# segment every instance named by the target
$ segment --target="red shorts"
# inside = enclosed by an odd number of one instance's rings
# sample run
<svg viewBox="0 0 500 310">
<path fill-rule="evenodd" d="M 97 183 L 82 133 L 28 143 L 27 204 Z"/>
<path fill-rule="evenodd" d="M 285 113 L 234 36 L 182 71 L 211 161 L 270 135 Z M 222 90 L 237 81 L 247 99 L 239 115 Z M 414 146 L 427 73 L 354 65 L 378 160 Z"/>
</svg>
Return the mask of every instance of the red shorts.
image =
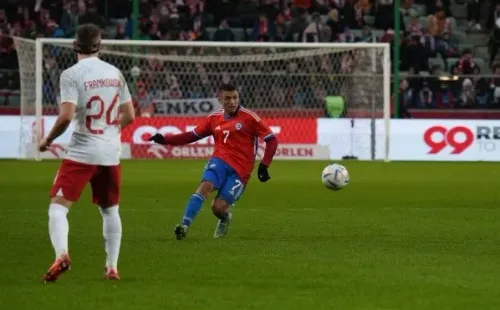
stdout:
<svg viewBox="0 0 500 310">
<path fill-rule="evenodd" d="M 115 205 L 119 203 L 121 179 L 121 166 L 102 166 L 86 164 L 64 159 L 57 173 L 50 193 L 50 197 L 59 196 L 63 196 L 65 199 L 73 202 L 78 201 L 86 184 L 90 182 L 92 190 L 93 203 L 103 207 L 107 207 Z"/>
</svg>

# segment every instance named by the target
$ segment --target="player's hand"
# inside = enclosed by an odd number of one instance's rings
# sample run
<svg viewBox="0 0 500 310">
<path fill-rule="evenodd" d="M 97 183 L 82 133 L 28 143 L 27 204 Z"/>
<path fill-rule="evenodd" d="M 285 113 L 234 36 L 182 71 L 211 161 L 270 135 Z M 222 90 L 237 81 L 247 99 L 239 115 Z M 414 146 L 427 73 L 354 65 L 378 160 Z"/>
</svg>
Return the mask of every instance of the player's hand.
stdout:
<svg viewBox="0 0 500 310">
<path fill-rule="evenodd" d="M 261 163 L 260 162 L 258 169 L 258 179 L 262 182 L 266 182 L 271 178 L 268 171 L 268 167 L 265 165 Z"/>
<path fill-rule="evenodd" d="M 158 133 L 152 136 L 152 137 L 147 140 L 152 141 L 153 141 L 158 144 L 162 144 L 162 145 L 166 144 L 166 142 L 164 136 L 161 134 Z"/>
<path fill-rule="evenodd" d="M 47 151 L 50 146 L 52 142 L 53 141 L 50 141 L 45 138 L 43 138 L 39 145 L 39 147 L 38 147 L 40 152 L 44 152 Z"/>
</svg>

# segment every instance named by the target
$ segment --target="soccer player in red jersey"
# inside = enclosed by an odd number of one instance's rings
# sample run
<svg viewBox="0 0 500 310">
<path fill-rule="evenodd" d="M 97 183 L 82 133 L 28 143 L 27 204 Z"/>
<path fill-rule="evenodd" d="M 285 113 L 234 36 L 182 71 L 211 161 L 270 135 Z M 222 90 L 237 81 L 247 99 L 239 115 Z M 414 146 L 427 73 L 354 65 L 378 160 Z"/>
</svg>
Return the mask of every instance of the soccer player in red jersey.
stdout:
<svg viewBox="0 0 500 310">
<path fill-rule="evenodd" d="M 220 238 L 227 234 L 232 215 L 229 208 L 240 198 L 249 180 L 254 166 L 259 137 L 266 142 L 266 149 L 258 169 L 258 177 L 261 182 L 265 182 L 270 179 L 268 168 L 277 149 L 278 141 L 269 127 L 253 112 L 239 105 L 239 95 L 234 85 L 226 84 L 221 87 L 219 98 L 224 108 L 211 114 L 192 131 L 174 135 L 165 135 L 157 134 L 149 139 L 159 144 L 174 145 L 181 145 L 188 144 L 212 135 L 214 137 L 215 145 L 214 151 L 204 170 L 200 185 L 197 190 L 188 201 L 181 223 L 175 227 L 175 234 L 178 240 L 184 239 L 192 222 L 200 210 L 203 203 L 213 191 L 219 191 L 212 204 L 212 212 L 219 219 L 213 238 Z"/>
<path fill-rule="evenodd" d="M 68 248 L 68 237 L 69 227 L 67 215 L 72 204 L 78 200 L 86 184 L 91 183 L 93 202 L 99 206 L 103 221 L 103 232 L 106 254 L 105 279 L 119 280 L 119 275 L 117 266 L 122 236 L 122 226 L 119 210 L 119 201 L 121 177 L 120 162 L 120 150 L 121 146 L 120 133 L 123 128 L 133 122 L 135 116 L 130 93 L 122 73 L 114 66 L 99 59 L 98 55 L 101 44 L 101 30 L 97 25 L 83 24 L 77 30 L 74 48 L 79 60 L 76 64 L 62 72 L 60 79 L 60 111 L 54 126 L 48 135 L 40 142 L 39 151 L 46 151 L 54 140 L 65 132 L 73 120 L 74 128 L 66 154 L 57 173 L 50 192 L 49 221 L 49 232 L 56 258 L 54 262 L 41 279 L 45 282 L 55 282 L 63 272 L 69 269 L 71 265 Z"/>
</svg>

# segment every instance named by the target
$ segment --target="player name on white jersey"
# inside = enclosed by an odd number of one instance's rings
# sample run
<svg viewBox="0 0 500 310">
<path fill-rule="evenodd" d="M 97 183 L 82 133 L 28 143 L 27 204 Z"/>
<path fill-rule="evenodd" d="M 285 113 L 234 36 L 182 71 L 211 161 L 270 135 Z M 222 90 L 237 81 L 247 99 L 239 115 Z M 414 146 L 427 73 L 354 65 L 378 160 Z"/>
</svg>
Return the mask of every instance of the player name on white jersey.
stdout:
<svg viewBox="0 0 500 310">
<path fill-rule="evenodd" d="M 120 105 L 131 101 L 131 96 L 126 82 L 120 70 L 108 63 L 95 57 L 84 59 L 66 70 L 61 74 L 60 81 L 61 103 L 67 102 L 76 104 L 76 114 L 74 120 L 75 129 L 72 135 L 65 158 L 83 163 L 106 166 L 113 166 L 119 164 L 121 148 L 119 114 Z"/>
<path fill-rule="evenodd" d="M 91 90 L 99 88 L 103 88 L 110 87 L 117 88 L 121 87 L 122 82 L 118 79 L 96 79 L 98 80 L 86 81 L 84 83 L 85 91 Z"/>
</svg>

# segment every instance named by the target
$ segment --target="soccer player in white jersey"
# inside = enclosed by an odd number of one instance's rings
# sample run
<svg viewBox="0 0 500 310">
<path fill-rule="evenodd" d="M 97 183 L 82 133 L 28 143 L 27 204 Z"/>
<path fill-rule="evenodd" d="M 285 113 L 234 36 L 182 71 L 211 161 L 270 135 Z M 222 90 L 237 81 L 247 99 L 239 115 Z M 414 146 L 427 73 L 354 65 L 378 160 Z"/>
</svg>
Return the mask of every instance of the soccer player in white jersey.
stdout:
<svg viewBox="0 0 500 310">
<path fill-rule="evenodd" d="M 122 228 L 119 212 L 119 200 L 121 177 L 120 163 L 121 129 L 132 123 L 135 117 L 131 97 L 125 80 L 119 69 L 99 59 L 98 54 L 101 43 L 101 31 L 96 25 L 84 24 L 77 29 L 74 49 L 78 58 L 78 63 L 64 71 L 60 77 L 60 111 L 54 126 L 48 135 L 40 142 L 39 151 L 46 151 L 50 144 L 66 130 L 73 120 L 75 126 L 67 152 L 57 173 L 50 193 L 49 222 L 49 234 L 57 258 L 41 279 L 45 282 L 55 282 L 62 273 L 69 269 L 71 264 L 68 249 L 68 233 L 69 229 L 67 214 L 72 204 L 78 200 L 86 184 L 91 183 L 93 202 L 99 206 L 103 221 L 103 232 L 106 254 L 105 279 L 119 280 L 117 265 L 121 242 Z"/>
</svg>

